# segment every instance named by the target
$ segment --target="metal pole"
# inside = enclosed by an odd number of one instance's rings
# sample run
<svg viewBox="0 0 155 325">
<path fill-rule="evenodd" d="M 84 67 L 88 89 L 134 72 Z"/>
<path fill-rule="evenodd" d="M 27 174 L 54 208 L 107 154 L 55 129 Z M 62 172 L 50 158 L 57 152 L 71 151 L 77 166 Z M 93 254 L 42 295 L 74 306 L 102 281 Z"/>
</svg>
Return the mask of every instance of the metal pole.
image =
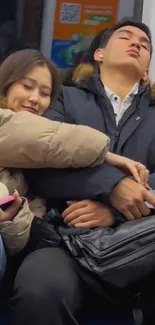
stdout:
<svg viewBox="0 0 155 325">
<path fill-rule="evenodd" d="M 51 56 L 51 52 L 53 33 L 54 20 L 55 14 L 56 0 L 44 0 L 43 16 L 42 21 L 41 40 L 40 48 L 44 55 L 45 55 L 50 58 Z"/>
</svg>

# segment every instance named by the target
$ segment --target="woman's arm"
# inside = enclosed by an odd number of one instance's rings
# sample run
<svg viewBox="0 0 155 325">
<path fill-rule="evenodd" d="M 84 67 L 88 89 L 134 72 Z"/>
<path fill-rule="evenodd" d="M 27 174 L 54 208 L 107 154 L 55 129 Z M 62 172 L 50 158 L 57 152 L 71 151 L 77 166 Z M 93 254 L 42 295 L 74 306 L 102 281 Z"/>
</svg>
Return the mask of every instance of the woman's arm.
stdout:
<svg viewBox="0 0 155 325">
<path fill-rule="evenodd" d="M 32 220 L 33 220 L 34 216 L 33 212 L 30 211 L 28 203 L 26 199 L 22 207 L 12 220 L 0 221 L 0 233 L 2 237 L 7 251 L 9 255 L 13 256 L 20 252 L 27 244 L 29 239 Z"/>
<path fill-rule="evenodd" d="M 102 164 L 109 147 L 109 138 L 104 134 L 89 127 L 85 126 L 74 125 L 52 121 L 42 117 L 26 112 L 15 113 L 9 110 L 0 109 L 0 146 L 1 166 L 5 167 L 36 168 L 52 167 L 57 168 L 77 167 L 82 167 Z"/>
<path fill-rule="evenodd" d="M 30 235 L 31 226 L 34 216 L 41 218 L 46 214 L 46 208 L 43 200 L 37 198 L 29 202 L 27 199 L 23 199 L 23 203 L 20 202 L 21 199 L 18 195 L 13 204 L 9 208 L 4 211 L 0 211 L 0 233 L 3 239 L 8 254 L 12 256 L 17 254 L 23 249 L 24 249 L 28 242 Z"/>
</svg>

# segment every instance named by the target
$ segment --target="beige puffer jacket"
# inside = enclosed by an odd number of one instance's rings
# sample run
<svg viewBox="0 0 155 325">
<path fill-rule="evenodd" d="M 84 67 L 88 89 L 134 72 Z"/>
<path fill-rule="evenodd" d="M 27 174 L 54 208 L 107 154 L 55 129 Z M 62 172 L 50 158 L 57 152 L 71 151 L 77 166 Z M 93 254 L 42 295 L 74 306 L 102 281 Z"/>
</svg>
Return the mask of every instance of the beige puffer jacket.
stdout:
<svg viewBox="0 0 155 325">
<path fill-rule="evenodd" d="M 103 163 L 109 146 L 109 140 L 107 136 L 97 131 L 85 126 L 79 126 L 50 121 L 44 118 L 25 112 L 15 113 L 6 109 L 0 109 L 0 165 L 7 168 L 13 167 L 33 168 L 54 167 L 58 168 L 73 167 L 81 167 Z M 46 210 L 45 205 L 43 200 L 36 198 L 32 200 L 25 200 L 22 208 L 12 221 L 0 222 L 0 231 L 7 249 L 10 255 L 14 255 L 21 251 L 26 245 L 28 241 L 32 222 L 34 216 L 41 217 L 45 214 Z M 19 169 L 10 169 L 0 168 L 0 181 L 6 185 L 11 195 L 16 188 L 21 196 L 27 196 L 27 185 L 22 173 Z"/>
<path fill-rule="evenodd" d="M 109 138 L 104 134 L 89 127 L 85 126 L 74 125 L 51 121 L 45 118 L 26 112 L 15 113 L 10 110 L 4 109 L 0 109 L 0 165 L 4 167 L 34 168 L 55 167 L 53 168 L 82 167 L 100 164 L 104 162 L 105 156 L 109 146 Z"/>
<path fill-rule="evenodd" d="M 35 216 L 40 218 L 44 216 L 46 212 L 45 202 L 41 199 L 37 198 L 29 199 L 28 188 L 24 177 L 22 173 L 19 169 L 10 169 L 0 168 L 0 182 L 5 184 L 9 192 L 9 194 L 13 194 L 15 189 L 16 189 L 21 197 L 27 197 L 27 199 L 24 199 L 24 202 L 21 208 L 12 221 L 0 222 L 0 233 L 3 239 L 8 254 L 12 256 L 20 252 L 26 245 L 29 239 L 31 224 L 34 217 Z"/>
</svg>

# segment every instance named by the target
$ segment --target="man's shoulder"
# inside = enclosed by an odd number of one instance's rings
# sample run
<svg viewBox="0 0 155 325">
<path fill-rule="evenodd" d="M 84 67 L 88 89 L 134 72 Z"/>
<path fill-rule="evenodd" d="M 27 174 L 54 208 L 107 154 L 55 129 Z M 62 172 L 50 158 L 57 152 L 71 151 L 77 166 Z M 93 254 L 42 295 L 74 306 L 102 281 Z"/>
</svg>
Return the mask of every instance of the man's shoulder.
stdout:
<svg viewBox="0 0 155 325">
<path fill-rule="evenodd" d="M 61 88 L 61 92 L 63 95 L 74 96 L 76 95 L 79 96 L 83 93 L 84 94 L 86 93 L 86 89 L 85 88 L 81 88 L 74 86 L 76 87 L 71 87 L 62 85 Z"/>
<path fill-rule="evenodd" d="M 58 99 L 59 101 L 59 102 L 63 103 L 64 107 L 67 107 L 67 110 L 70 110 L 71 107 L 76 109 L 78 106 L 78 110 L 82 105 L 87 103 L 87 104 L 91 101 L 92 101 L 93 94 L 87 92 L 87 89 L 83 88 L 73 87 L 62 86 L 61 89 L 61 91 Z"/>
</svg>

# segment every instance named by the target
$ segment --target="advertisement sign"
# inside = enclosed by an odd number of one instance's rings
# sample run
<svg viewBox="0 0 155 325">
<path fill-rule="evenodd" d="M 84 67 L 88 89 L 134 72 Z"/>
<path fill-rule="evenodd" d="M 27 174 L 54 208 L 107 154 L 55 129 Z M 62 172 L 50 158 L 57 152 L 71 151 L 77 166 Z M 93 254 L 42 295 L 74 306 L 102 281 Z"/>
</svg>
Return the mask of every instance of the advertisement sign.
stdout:
<svg viewBox="0 0 155 325">
<path fill-rule="evenodd" d="M 66 68 L 74 65 L 77 55 L 81 54 L 86 52 L 89 46 L 91 41 L 96 34 L 102 30 L 110 27 L 115 24 L 117 18 L 117 14 L 119 2 L 118 0 L 62 0 L 56 0 L 56 7 L 54 25 L 53 39 L 52 44 L 51 57 L 56 64 L 61 68 Z"/>
</svg>

